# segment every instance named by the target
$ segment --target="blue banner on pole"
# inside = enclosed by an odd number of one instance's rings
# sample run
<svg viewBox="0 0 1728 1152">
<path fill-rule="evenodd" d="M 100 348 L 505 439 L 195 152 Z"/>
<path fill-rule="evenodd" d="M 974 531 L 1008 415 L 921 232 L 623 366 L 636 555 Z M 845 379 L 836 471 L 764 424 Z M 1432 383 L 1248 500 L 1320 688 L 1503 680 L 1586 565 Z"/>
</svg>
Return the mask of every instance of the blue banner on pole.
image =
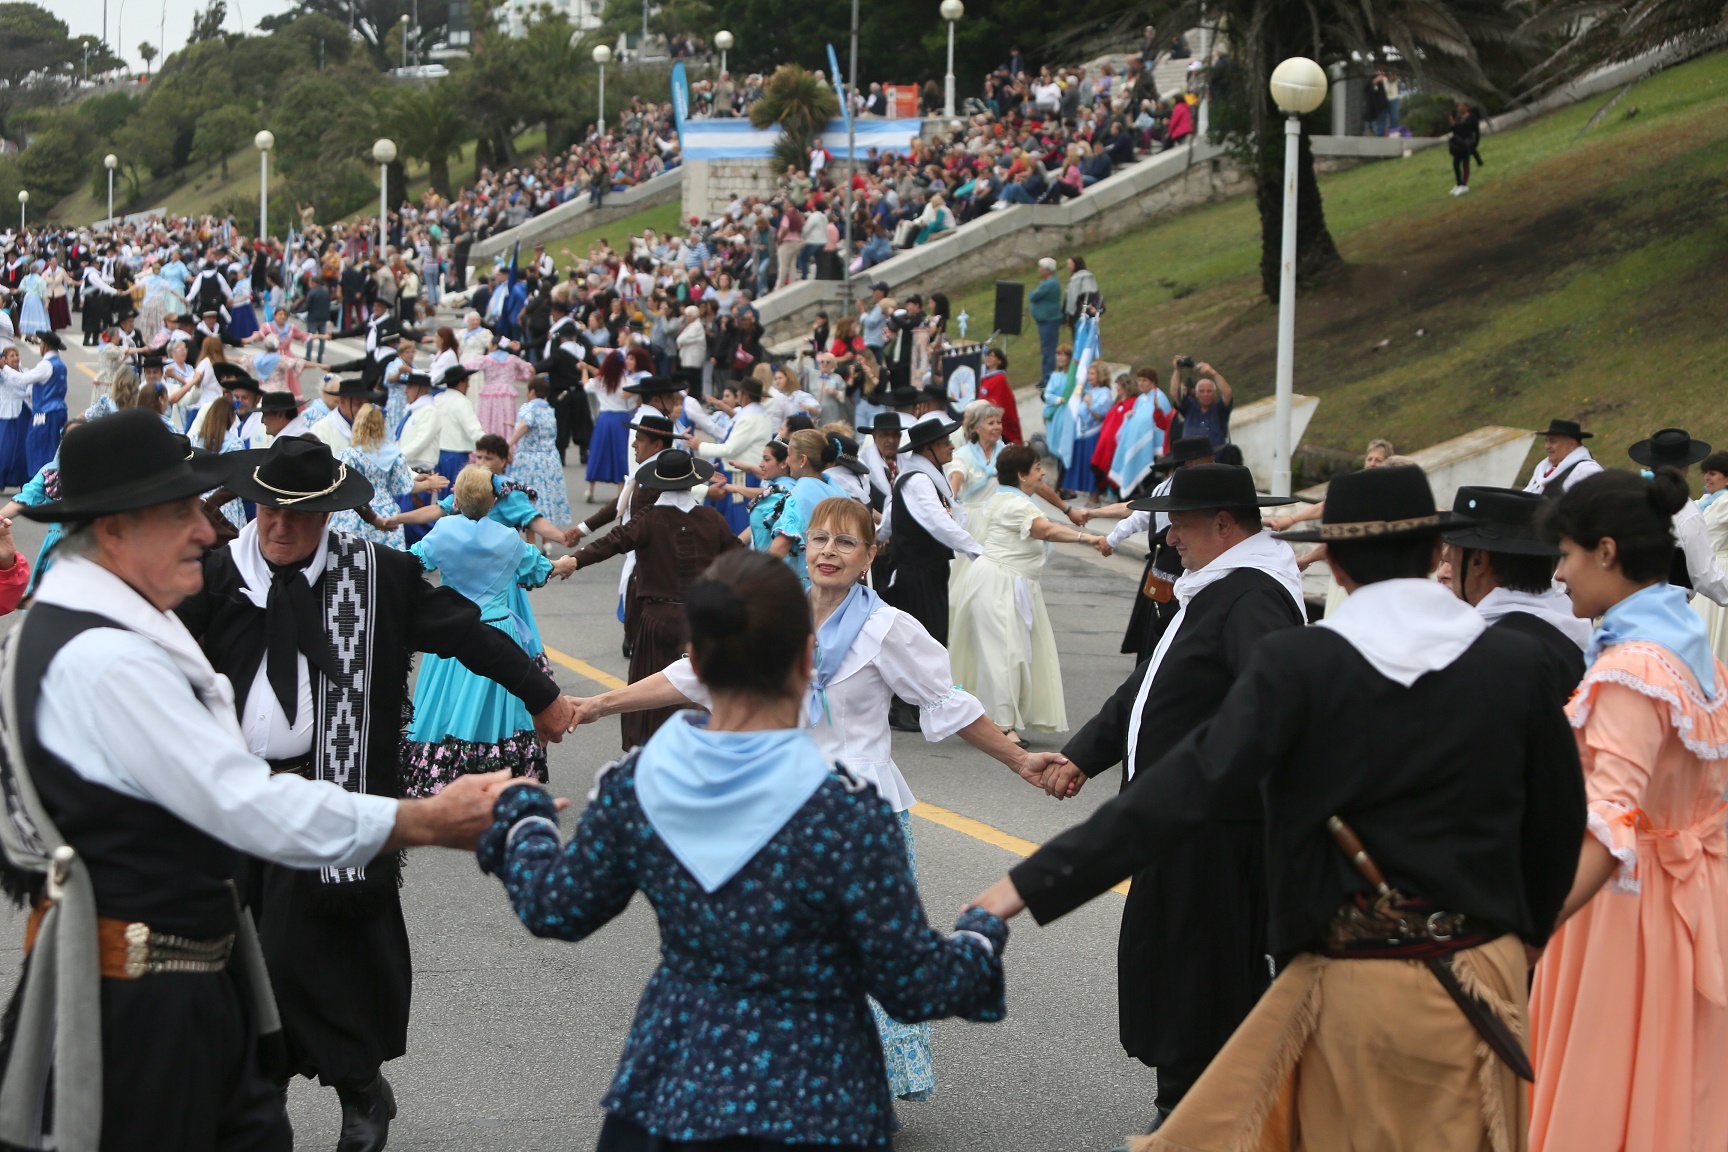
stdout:
<svg viewBox="0 0 1728 1152">
<path fill-rule="evenodd" d="M 851 112 L 846 94 L 845 87 L 835 50 L 832 44 L 827 44 L 827 53 L 842 114 L 842 123 L 850 129 Z"/>
<path fill-rule="evenodd" d="M 689 114 L 689 84 L 684 64 L 680 61 L 674 64 L 671 74 L 671 98 L 674 110 L 676 127 L 682 136 L 684 123 Z"/>
</svg>

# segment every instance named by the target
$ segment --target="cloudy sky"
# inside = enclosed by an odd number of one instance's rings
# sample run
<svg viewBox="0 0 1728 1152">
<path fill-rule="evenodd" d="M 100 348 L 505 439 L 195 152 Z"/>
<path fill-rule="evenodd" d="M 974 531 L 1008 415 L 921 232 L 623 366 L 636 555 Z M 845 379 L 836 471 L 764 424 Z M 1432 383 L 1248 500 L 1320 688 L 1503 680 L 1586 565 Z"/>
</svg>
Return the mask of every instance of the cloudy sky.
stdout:
<svg viewBox="0 0 1728 1152">
<path fill-rule="evenodd" d="M 172 52 L 185 45 L 196 14 L 204 10 L 206 0 L 105 0 L 64 0 L 50 0 L 42 5 L 67 22 L 73 35 L 102 35 L 104 7 L 107 12 L 108 42 L 136 69 L 141 66 L 136 47 L 146 41 Z M 253 30 L 261 18 L 293 8 L 293 0 L 227 0 L 227 28 L 232 31 Z"/>
</svg>

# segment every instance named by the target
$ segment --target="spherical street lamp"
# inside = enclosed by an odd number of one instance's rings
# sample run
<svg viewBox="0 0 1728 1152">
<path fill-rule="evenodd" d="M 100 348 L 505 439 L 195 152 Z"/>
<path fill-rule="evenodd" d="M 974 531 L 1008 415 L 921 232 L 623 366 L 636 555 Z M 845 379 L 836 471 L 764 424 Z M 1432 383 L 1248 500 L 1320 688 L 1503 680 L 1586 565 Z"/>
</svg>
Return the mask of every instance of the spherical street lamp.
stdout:
<svg viewBox="0 0 1728 1152">
<path fill-rule="evenodd" d="M 714 36 L 714 43 L 721 53 L 721 70 L 723 74 L 727 71 L 726 54 L 735 43 L 735 38 L 729 30 L 721 30 Z"/>
<path fill-rule="evenodd" d="M 23 232 L 26 227 L 26 206 L 29 199 L 29 191 L 20 189 L 17 198 L 20 205 L 20 231 Z"/>
<path fill-rule="evenodd" d="M 591 58 L 598 68 L 599 77 L 598 88 L 598 126 L 601 137 L 605 134 L 604 89 L 605 67 L 613 58 L 612 48 L 603 43 L 595 46 L 591 53 Z"/>
<path fill-rule="evenodd" d="M 1272 495 L 1285 496 L 1291 495 L 1294 330 L 1296 286 L 1295 282 L 1297 209 L 1298 203 L 1297 181 L 1301 127 L 1300 116 L 1317 109 L 1327 96 L 1328 84 L 1326 73 L 1314 60 L 1295 56 L 1280 63 L 1270 76 L 1269 89 L 1276 105 L 1286 114 L 1285 137 L 1284 186 L 1278 338 L 1276 368 Z"/>
<path fill-rule="evenodd" d="M 948 24 L 948 41 L 947 70 L 945 78 L 945 117 L 951 119 L 956 115 L 954 66 L 955 38 L 955 25 L 964 14 L 964 5 L 962 0 L 943 0 L 939 9 L 940 15 Z"/>
<path fill-rule="evenodd" d="M 254 142 L 255 146 L 260 152 L 260 214 L 258 235 L 261 242 L 268 238 L 268 154 L 274 143 L 274 134 L 267 130 L 261 130 L 255 135 Z"/>
<path fill-rule="evenodd" d="M 110 153 L 104 157 L 104 165 L 107 170 L 108 198 L 107 227 L 111 232 L 114 224 L 113 199 L 113 181 L 114 171 L 118 163 L 117 155 Z"/>
<path fill-rule="evenodd" d="M 381 138 L 374 143 L 371 154 L 380 167 L 380 208 L 378 254 L 381 259 L 387 245 L 388 193 L 388 165 L 396 159 L 398 153 L 395 143 L 387 138 Z"/>
</svg>

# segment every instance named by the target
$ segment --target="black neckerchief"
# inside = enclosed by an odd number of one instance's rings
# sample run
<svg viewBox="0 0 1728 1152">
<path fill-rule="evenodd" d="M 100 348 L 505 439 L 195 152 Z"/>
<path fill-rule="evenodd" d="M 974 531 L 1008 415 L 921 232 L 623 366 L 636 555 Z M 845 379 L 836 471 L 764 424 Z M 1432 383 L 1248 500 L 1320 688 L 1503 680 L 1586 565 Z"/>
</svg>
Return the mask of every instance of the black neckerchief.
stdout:
<svg viewBox="0 0 1728 1152">
<path fill-rule="evenodd" d="M 323 626 L 319 605 L 305 576 L 305 569 L 311 561 L 310 557 L 297 563 L 281 565 L 265 561 L 273 577 L 266 601 L 266 673 L 268 681 L 291 726 L 297 721 L 298 685 L 297 653 L 303 655 L 330 680 L 340 683 L 344 678 Z"/>
</svg>

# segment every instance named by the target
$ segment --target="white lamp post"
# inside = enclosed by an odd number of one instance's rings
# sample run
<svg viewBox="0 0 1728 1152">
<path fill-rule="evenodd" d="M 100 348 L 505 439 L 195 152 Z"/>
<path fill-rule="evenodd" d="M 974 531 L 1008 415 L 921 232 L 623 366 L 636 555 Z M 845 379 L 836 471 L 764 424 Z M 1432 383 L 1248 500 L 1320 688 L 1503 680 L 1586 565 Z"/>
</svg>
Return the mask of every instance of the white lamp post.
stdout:
<svg viewBox="0 0 1728 1152">
<path fill-rule="evenodd" d="M 600 133 L 603 137 L 605 133 L 604 98 L 604 88 L 605 66 L 611 61 L 613 54 L 611 48 L 605 44 L 599 44 L 592 50 L 591 57 L 598 68 L 599 77 L 598 82 L 598 128 Z"/>
<path fill-rule="evenodd" d="M 721 74 L 727 73 L 727 52 L 735 44 L 735 37 L 727 30 L 723 30 L 715 34 L 714 43 L 721 53 Z"/>
<path fill-rule="evenodd" d="M 380 209 L 378 253 L 381 259 L 387 246 L 388 188 L 388 165 L 397 157 L 397 147 L 389 138 L 383 138 L 376 141 L 372 150 L 373 159 L 380 165 Z"/>
<path fill-rule="evenodd" d="M 26 230 L 26 208 L 29 198 L 29 194 L 27 190 L 20 190 L 17 197 L 20 207 L 20 233 Z"/>
<path fill-rule="evenodd" d="M 1269 86 L 1274 102 L 1286 115 L 1281 268 L 1276 375 L 1272 495 L 1285 496 L 1291 495 L 1294 331 L 1296 291 L 1297 178 L 1301 115 L 1315 110 L 1326 98 L 1328 83 L 1324 70 L 1311 59 L 1295 57 L 1284 60 L 1273 70 Z"/>
<path fill-rule="evenodd" d="M 255 146 L 260 152 L 261 165 L 259 238 L 262 242 L 268 238 L 268 154 L 274 143 L 274 136 L 269 130 L 261 130 L 255 135 L 254 142 Z"/>
<path fill-rule="evenodd" d="M 410 17 L 405 12 L 400 18 L 399 23 L 401 27 L 402 41 L 402 67 L 406 69 L 408 58 L 408 44 Z"/>
<path fill-rule="evenodd" d="M 962 0 L 943 0 L 939 9 L 941 17 L 948 22 L 947 70 L 945 78 L 945 95 L 944 116 L 949 119 L 955 118 L 956 112 L 954 63 L 955 41 L 955 28 L 957 21 L 964 15 L 964 5 Z"/>
<path fill-rule="evenodd" d="M 114 222 L 113 201 L 113 185 L 114 171 L 118 164 L 117 155 L 110 153 L 104 157 L 104 165 L 107 170 L 108 198 L 107 229 L 112 231 Z"/>
</svg>

